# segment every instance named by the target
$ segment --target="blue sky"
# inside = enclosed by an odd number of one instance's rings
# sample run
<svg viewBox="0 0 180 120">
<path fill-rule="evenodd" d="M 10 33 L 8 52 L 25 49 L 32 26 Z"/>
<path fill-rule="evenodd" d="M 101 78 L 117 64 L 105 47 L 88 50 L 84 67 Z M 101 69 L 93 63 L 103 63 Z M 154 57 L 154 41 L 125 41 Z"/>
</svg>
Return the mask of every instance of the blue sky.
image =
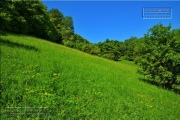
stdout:
<svg viewBox="0 0 180 120">
<path fill-rule="evenodd" d="M 73 19 L 74 24 L 75 32 L 92 43 L 96 43 L 101 42 L 106 40 L 106 39 L 123 41 L 126 39 L 130 38 L 132 36 L 138 37 L 143 37 L 146 32 L 147 34 L 147 30 L 153 26 L 159 23 L 161 23 L 164 25 L 169 25 L 171 22 L 172 28 L 173 29 L 175 29 L 180 28 L 180 1 L 166 1 L 162 2 L 152 1 L 150 2 L 140 1 L 86 1 L 43 1 L 43 4 L 45 4 L 49 10 L 53 8 L 56 8 L 64 14 L 64 16 L 71 16 Z M 162 7 L 171 7 L 172 9 L 172 19 L 143 19 L 142 16 L 142 8 L 146 8 L 144 7 Z"/>
</svg>

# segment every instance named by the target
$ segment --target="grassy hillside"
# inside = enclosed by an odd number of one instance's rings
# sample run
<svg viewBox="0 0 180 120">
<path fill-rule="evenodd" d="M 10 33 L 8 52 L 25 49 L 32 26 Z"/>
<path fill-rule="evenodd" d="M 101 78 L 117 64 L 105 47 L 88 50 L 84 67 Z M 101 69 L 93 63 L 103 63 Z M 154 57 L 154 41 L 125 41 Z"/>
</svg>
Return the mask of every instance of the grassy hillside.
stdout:
<svg viewBox="0 0 180 120">
<path fill-rule="evenodd" d="M 131 62 L 127 61 L 114 62 L 94 56 L 72 49 L 56 44 L 43 40 L 31 37 L 25 36 L 8 35 L 0 37 L 1 45 L 1 90 L 1 114 L 3 119 L 11 118 L 15 119 L 28 118 L 34 118 L 38 119 L 42 118 L 61 119 L 126 119 L 151 119 L 174 120 L 178 120 L 180 112 L 180 96 L 173 93 L 139 81 L 140 76 L 136 72 L 137 66 Z"/>
</svg>

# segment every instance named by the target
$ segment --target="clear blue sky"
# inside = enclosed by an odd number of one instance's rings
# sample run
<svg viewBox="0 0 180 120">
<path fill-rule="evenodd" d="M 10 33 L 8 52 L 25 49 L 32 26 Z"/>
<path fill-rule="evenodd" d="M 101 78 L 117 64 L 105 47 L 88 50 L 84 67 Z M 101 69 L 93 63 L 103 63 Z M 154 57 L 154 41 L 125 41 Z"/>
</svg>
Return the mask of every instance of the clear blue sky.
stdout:
<svg viewBox="0 0 180 120">
<path fill-rule="evenodd" d="M 169 1 L 160 2 L 154 1 L 149 2 L 143 1 L 126 1 L 90 1 L 43 1 L 43 4 L 45 4 L 49 10 L 53 8 L 56 8 L 64 14 L 64 16 L 71 16 L 73 19 L 74 24 L 75 32 L 76 33 L 80 35 L 92 43 L 96 43 L 101 41 L 105 41 L 106 38 L 109 38 L 111 40 L 116 40 L 123 41 L 126 39 L 130 38 L 132 36 L 138 37 L 143 37 L 146 32 L 147 34 L 147 30 L 153 26 L 159 23 L 161 23 L 164 25 L 169 25 L 170 22 L 171 24 L 173 29 L 180 28 L 180 1 L 173 1 L 175 2 Z M 171 7 L 172 9 L 172 19 L 142 19 L 142 8 L 144 8 L 145 7 Z"/>
</svg>

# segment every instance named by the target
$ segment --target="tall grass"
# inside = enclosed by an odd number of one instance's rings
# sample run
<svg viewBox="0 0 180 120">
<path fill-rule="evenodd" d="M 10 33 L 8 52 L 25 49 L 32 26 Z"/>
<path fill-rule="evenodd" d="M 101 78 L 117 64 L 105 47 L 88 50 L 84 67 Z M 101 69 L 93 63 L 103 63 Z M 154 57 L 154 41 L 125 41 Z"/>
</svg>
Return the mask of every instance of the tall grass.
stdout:
<svg viewBox="0 0 180 120">
<path fill-rule="evenodd" d="M 180 109 L 180 96 L 173 93 L 139 81 L 140 75 L 135 72 L 138 66 L 131 62 L 127 61 L 114 62 L 84 53 L 77 50 L 32 37 L 15 35 L 9 35 L 5 36 L 0 36 L 1 46 L 1 87 L 1 113 L 2 119 L 22 119 L 26 118 L 47 119 L 161 119 L 166 120 L 179 119 Z"/>
</svg>

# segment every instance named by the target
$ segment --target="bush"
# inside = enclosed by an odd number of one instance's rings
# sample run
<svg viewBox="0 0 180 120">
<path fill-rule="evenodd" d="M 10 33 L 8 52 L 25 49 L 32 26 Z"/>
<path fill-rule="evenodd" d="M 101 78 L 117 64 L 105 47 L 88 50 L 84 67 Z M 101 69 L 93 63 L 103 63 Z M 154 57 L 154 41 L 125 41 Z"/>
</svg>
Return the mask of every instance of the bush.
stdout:
<svg viewBox="0 0 180 120">
<path fill-rule="evenodd" d="M 140 57 L 139 62 L 141 69 L 140 68 L 141 73 L 148 77 L 149 80 L 156 82 L 166 88 L 171 89 L 172 89 L 173 85 L 175 85 L 179 84 L 179 80 L 178 77 L 180 74 L 180 48 L 180 30 L 174 30 L 172 31 L 170 30 L 171 26 L 168 26 L 166 27 L 161 24 L 160 24 L 151 28 L 148 33 L 144 36 L 146 48 L 143 50 L 143 55 Z"/>
</svg>

